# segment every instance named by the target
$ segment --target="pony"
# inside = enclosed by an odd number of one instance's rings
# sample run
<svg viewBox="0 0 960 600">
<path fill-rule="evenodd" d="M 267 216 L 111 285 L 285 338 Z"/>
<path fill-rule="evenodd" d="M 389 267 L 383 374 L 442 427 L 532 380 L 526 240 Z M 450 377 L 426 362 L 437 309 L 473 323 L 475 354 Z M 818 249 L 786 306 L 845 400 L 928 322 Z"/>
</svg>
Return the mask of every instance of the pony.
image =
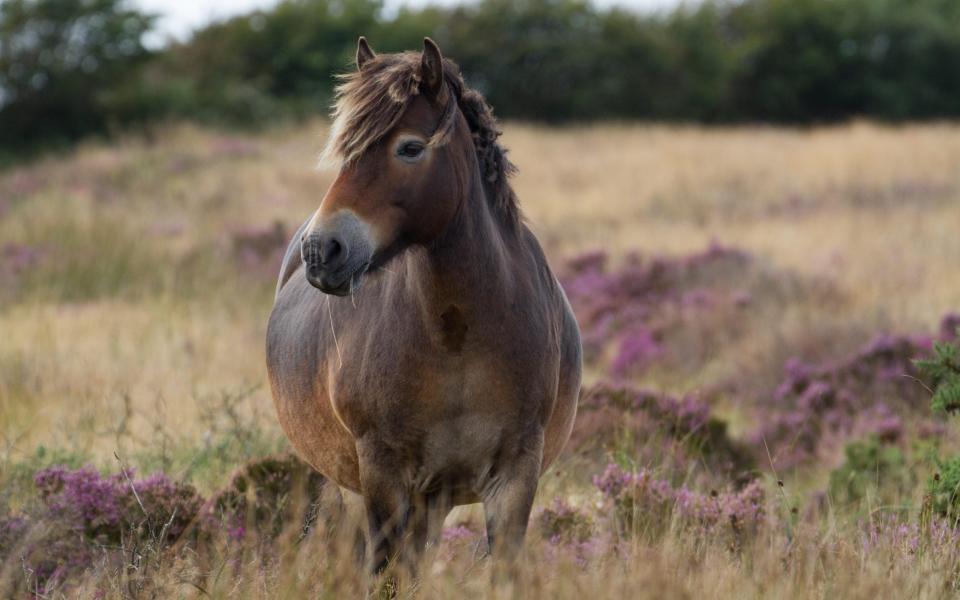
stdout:
<svg viewBox="0 0 960 600">
<path fill-rule="evenodd" d="M 428 544 L 438 539 L 445 517 L 455 505 L 483 502 L 489 550 L 495 559 L 515 557 L 522 545 L 539 478 L 560 453 L 573 427 L 581 382 L 582 354 L 578 324 L 537 240 L 524 221 L 507 177 L 515 170 L 498 140 L 497 122 L 482 95 L 466 86 L 457 66 L 427 37 L 422 51 L 376 55 L 362 36 L 356 51 L 356 70 L 343 76 L 337 88 L 332 127 L 324 158 L 337 163 L 340 170 L 315 211 L 296 232 L 283 258 L 266 337 L 266 361 L 278 420 L 299 456 L 348 493 L 362 497 L 370 569 L 378 573 L 394 560 L 416 565 Z"/>
</svg>

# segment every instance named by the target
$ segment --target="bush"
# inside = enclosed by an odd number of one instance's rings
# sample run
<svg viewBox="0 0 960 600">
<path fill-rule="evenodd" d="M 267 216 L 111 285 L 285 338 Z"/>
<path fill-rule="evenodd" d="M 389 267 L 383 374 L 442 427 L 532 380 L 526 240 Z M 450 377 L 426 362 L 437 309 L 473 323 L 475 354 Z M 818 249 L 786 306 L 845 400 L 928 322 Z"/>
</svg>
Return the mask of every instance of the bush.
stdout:
<svg viewBox="0 0 960 600">
<path fill-rule="evenodd" d="M 637 389 L 624 385 L 599 384 L 585 392 L 579 404 L 577 419 L 568 445 L 577 452 L 603 451 L 628 456 L 632 462 L 647 465 L 659 464 L 676 473 L 687 473 L 691 466 L 704 467 L 707 474 L 746 482 L 754 468 L 749 450 L 729 436 L 726 423 L 712 415 L 709 406 L 695 397 L 678 398 Z"/>
<path fill-rule="evenodd" d="M 24 513 L 3 515 L 0 521 L 0 564 L 22 564 L 28 590 L 51 590 L 69 578 L 80 575 L 98 562 L 139 561 L 148 553 L 156 554 L 183 536 L 199 512 L 203 501 L 193 487 L 173 481 L 160 473 L 134 480 L 132 470 L 105 477 L 91 467 L 72 469 L 54 465 L 36 473 L 34 477 L 38 501 L 30 504 Z M 126 550 L 139 549 L 128 557 Z"/>
<path fill-rule="evenodd" d="M 143 45 L 143 36 L 152 26 L 153 18 L 129 7 L 126 0 L 8 0 L 0 4 L 0 149 L 30 149 L 42 144 L 69 142 L 89 134 L 106 132 L 110 127 L 126 125 L 145 119 L 139 95 L 130 93 L 143 64 L 150 54 Z"/>
<path fill-rule="evenodd" d="M 854 504 L 869 498 L 871 505 L 894 506 L 900 504 L 911 488 L 911 480 L 903 452 L 896 446 L 884 443 L 876 435 L 866 439 L 850 443 L 844 448 L 845 462 L 840 467 L 831 472 L 829 488 L 831 497 L 837 502 Z"/>
<path fill-rule="evenodd" d="M 960 523 L 960 457 L 952 457 L 943 461 L 937 460 L 938 470 L 930 479 L 928 483 L 928 490 L 930 506 L 934 514 L 944 517 L 955 526 Z"/>
<path fill-rule="evenodd" d="M 932 379 L 936 389 L 932 398 L 932 407 L 936 412 L 949 413 L 960 411 L 960 344 L 955 339 L 951 341 L 942 341 L 934 344 L 934 358 L 915 361 L 916 366 L 923 372 Z M 956 334 L 960 337 L 960 329 Z"/>
<path fill-rule="evenodd" d="M 934 357 L 927 359 L 918 360 L 914 363 L 932 379 L 935 388 L 931 402 L 933 410 L 940 413 L 953 413 L 960 409 L 960 340 L 960 328 L 956 325 L 960 317 L 955 316 L 944 321 L 942 333 L 946 339 L 934 345 Z M 960 457 L 955 456 L 944 460 L 936 459 L 938 472 L 933 475 L 928 482 L 927 510 L 946 518 L 955 526 L 960 522 Z"/>
<path fill-rule="evenodd" d="M 810 463 L 851 436 L 876 435 L 883 441 L 897 441 L 905 432 L 904 419 L 918 414 L 925 415 L 928 398 L 923 386 L 917 381 L 923 374 L 917 368 L 914 358 L 928 352 L 935 340 L 929 335 L 879 335 L 846 359 L 814 365 L 795 358 L 786 362 L 784 378 L 774 393 L 771 401 L 761 406 L 760 425 L 751 435 L 756 446 L 765 457 L 764 443 L 769 446 L 777 467 L 788 468 Z M 948 338 L 946 326 L 955 319 L 955 315 L 946 315 L 939 333 L 940 342 Z M 922 428 L 929 424 L 921 422 Z"/>
<path fill-rule="evenodd" d="M 215 530 L 220 530 L 222 524 L 230 538 L 237 540 L 244 539 L 250 534 L 253 539 L 268 541 L 273 540 L 292 524 L 298 530 L 305 533 L 321 513 L 328 519 L 336 516 L 340 509 L 338 493 L 334 494 L 336 503 L 330 505 L 322 504 L 321 499 L 327 484 L 326 479 L 312 468 L 294 455 L 288 454 L 254 460 L 243 467 L 233 478 L 230 484 L 211 500 L 208 507 L 208 513 L 218 525 Z M 334 524 L 332 520 L 326 523 L 328 527 Z"/>
<path fill-rule="evenodd" d="M 666 530 L 672 522 L 678 527 L 691 529 L 703 536 L 731 535 L 737 546 L 750 534 L 754 533 L 764 518 L 764 492 L 758 481 L 753 481 L 738 491 L 724 492 L 713 490 L 706 495 L 683 487 L 676 488 L 666 481 L 657 479 L 648 471 L 629 472 L 611 463 L 600 476 L 594 477 L 593 481 L 613 510 L 620 527 L 625 533 L 656 538 Z"/>
<path fill-rule="evenodd" d="M 503 117 L 552 122 L 623 118 L 715 122 L 752 121 L 808 123 L 864 116 L 893 120 L 960 117 L 960 4 L 943 0 L 708 0 L 658 14 L 644 14 L 617 8 L 599 8 L 583 0 L 485 0 L 449 8 L 432 6 L 389 13 L 378 0 L 284 0 L 271 8 L 208 25 L 183 42 L 150 54 L 141 42 L 153 19 L 129 7 L 125 0 L 11 0 L 0 5 L 0 146 L 9 149 L 76 140 L 80 136 L 167 116 L 246 126 L 326 111 L 337 72 L 350 68 L 358 34 L 366 34 L 379 52 L 419 49 L 424 34 L 434 37 Z"/>
</svg>

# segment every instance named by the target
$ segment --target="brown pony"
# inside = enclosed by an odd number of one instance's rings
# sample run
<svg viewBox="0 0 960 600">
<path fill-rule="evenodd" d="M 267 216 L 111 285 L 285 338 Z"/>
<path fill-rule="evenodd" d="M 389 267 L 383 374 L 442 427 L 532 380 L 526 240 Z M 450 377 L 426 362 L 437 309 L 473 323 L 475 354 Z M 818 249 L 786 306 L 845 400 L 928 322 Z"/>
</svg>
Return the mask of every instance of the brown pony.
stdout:
<svg viewBox="0 0 960 600">
<path fill-rule="evenodd" d="M 279 421 L 301 457 L 343 488 L 361 494 L 367 517 L 371 565 L 378 571 L 398 552 L 415 564 L 427 542 L 436 537 L 449 510 L 457 504 L 483 502 L 488 540 L 494 556 L 512 555 L 522 543 L 539 477 L 557 456 L 572 431 L 581 379 L 581 349 L 578 325 L 534 235 L 524 224 L 507 177 L 513 169 L 497 139 L 499 135 L 489 106 L 478 93 L 466 87 L 455 64 L 443 58 L 435 43 L 425 38 L 423 53 L 375 55 L 362 37 L 356 55 L 357 71 L 342 77 L 327 157 L 339 160 L 341 170 L 314 213 L 296 232 L 283 261 L 267 335 L 267 364 Z"/>
</svg>

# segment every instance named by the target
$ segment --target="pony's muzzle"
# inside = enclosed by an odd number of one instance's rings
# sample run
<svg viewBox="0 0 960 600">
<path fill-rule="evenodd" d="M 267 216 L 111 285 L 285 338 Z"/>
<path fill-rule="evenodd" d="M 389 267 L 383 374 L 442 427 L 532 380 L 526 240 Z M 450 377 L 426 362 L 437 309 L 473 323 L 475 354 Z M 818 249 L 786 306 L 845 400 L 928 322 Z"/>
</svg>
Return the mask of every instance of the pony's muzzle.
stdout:
<svg viewBox="0 0 960 600">
<path fill-rule="evenodd" d="M 369 266 L 372 250 L 362 223 L 351 214 L 338 216 L 325 226 L 306 234 L 301 241 L 301 255 L 305 268 L 305 274 L 309 283 L 325 293 L 341 296 L 349 295 L 358 285 L 361 277 Z"/>
</svg>

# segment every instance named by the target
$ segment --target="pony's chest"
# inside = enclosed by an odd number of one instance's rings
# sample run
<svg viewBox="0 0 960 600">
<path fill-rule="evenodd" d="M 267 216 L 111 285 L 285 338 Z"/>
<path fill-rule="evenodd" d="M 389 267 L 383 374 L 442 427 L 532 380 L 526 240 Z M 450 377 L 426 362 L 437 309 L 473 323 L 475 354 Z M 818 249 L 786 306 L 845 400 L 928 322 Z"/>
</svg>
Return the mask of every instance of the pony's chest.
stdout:
<svg viewBox="0 0 960 600">
<path fill-rule="evenodd" d="M 492 444 L 515 411 L 508 408 L 518 403 L 515 383 L 506 376 L 507 372 L 499 360 L 488 353 L 454 352 L 424 344 L 404 350 L 392 350 L 388 360 L 367 363 L 355 369 L 344 369 L 344 373 L 332 387 L 337 391 L 332 399 L 337 409 L 356 433 L 370 431 L 405 446 L 422 446 L 432 455 L 459 440 L 462 446 L 479 453 Z"/>
</svg>

